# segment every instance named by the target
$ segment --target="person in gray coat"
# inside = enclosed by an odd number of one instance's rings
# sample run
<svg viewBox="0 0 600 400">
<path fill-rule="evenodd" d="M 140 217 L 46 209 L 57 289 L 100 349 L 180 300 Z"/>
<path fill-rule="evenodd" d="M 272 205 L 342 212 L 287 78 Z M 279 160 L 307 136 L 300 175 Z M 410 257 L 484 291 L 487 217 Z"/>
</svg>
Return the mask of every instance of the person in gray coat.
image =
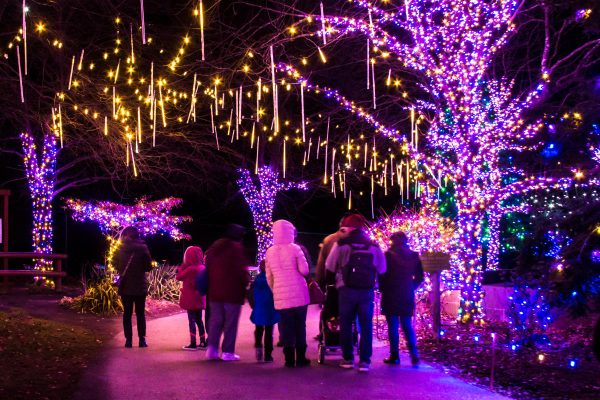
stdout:
<svg viewBox="0 0 600 400">
<path fill-rule="evenodd" d="M 423 282 L 424 274 L 419 254 L 409 249 L 407 236 L 402 232 L 397 232 L 391 235 L 391 246 L 385 254 L 386 258 L 387 269 L 385 273 L 379 276 L 379 287 L 382 294 L 381 303 L 382 314 L 386 316 L 390 346 L 390 356 L 384 360 L 385 364 L 400 364 L 399 351 L 399 325 L 402 327 L 410 354 L 413 367 L 417 367 L 419 363 L 416 341 L 416 336 L 412 324 L 412 319 L 415 307 L 414 290 Z"/>
</svg>

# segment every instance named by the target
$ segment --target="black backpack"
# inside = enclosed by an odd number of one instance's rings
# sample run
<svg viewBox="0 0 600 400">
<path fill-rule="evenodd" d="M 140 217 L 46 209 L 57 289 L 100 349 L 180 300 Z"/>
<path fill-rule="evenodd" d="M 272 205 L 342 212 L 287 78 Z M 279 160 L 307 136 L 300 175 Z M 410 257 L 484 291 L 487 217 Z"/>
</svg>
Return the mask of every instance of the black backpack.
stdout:
<svg viewBox="0 0 600 400">
<path fill-rule="evenodd" d="M 346 287 L 358 289 L 374 289 L 376 282 L 377 271 L 374 265 L 373 254 L 370 250 L 371 244 L 357 243 L 350 244 L 352 249 L 348 263 L 342 268 L 342 276 L 344 284 Z"/>
</svg>

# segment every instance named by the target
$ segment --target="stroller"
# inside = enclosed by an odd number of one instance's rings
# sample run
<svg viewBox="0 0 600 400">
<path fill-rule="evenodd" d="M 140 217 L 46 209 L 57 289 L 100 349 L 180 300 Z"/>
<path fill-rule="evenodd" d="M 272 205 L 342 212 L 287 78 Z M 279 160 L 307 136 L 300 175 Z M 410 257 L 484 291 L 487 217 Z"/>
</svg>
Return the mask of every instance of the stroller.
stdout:
<svg viewBox="0 0 600 400">
<path fill-rule="evenodd" d="M 318 348 L 318 364 L 324 364 L 327 353 L 336 352 L 341 349 L 340 334 L 340 319 L 339 314 L 338 291 L 335 285 L 327 285 L 325 302 L 321 311 L 319 321 L 319 326 L 320 338 Z M 353 342 L 355 346 L 358 341 L 358 335 L 355 323 L 353 329 Z"/>
</svg>

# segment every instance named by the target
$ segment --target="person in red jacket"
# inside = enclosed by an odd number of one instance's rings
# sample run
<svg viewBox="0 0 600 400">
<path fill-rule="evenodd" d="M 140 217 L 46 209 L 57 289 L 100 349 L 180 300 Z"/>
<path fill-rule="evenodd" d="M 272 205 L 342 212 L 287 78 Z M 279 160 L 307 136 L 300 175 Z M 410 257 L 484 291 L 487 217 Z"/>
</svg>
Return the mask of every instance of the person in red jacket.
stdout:
<svg viewBox="0 0 600 400">
<path fill-rule="evenodd" d="M 221 360 L 226 361 L 238 361 L 239 357 L 235 352 L 235 347 L 238 325 L 241 309 L 244 303 L 249 279 L 247 268 L 249 261 L 242 240 L 246 230 L 238 225 L 230 225 L 223 238 L 219 239 L 210 246 L 206 253 L 206 264 L 208 279 L 208 287 L 207 294 L 210 312 L 208 324 L 209 329 L 207 354 L 207 358 L 213 360 L 219 358 L 219 345 L 222 335 L 223 337 Z"/>
<path fill-rule="evenodd" d="M 183 282 L 181 289 L 180 300 L 180 308 L 187 310 L 189 325 L 190 344 L 182 348 L 185 350 L 194 350 L 205 349 L 207 346 L 205 328 L 202 319 L 202 310 L 206 308 L 206 303 L 205 296 L 202 296 L 196 287 L 196 279 L 198 274 L 205 269 L 204 262 L 204 256 L 201 248 L 196 246 L 190 246 L 185 251 L 182 264 L 178 269 L 176 279 Z M 199 340 L 199 344 L 197 347 L 196 336 L 196 326 L 198 327 Z"/>
</svg>

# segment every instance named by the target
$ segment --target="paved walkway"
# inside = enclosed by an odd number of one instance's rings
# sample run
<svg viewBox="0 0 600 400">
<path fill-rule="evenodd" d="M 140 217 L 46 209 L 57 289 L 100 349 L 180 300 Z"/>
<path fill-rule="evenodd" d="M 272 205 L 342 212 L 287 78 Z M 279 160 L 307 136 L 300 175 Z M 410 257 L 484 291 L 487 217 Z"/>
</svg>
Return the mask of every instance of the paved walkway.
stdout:
<svg viewBox="0 0 600 400">
<path fill-rule="evenodd" d="M 388 349 L 382 344 L 376 344 L 371 371 L 366 373 L 338 368 L 338 357 L 327 357 L 325 365 L 315 364 L 305 369 L 288 369 L 283 367 L 281 348 L 274 351 L 275 362 L 271 364 L 259 364 L 254 360 L 253 337 L 253 326 L 249 320 L 249 308 L 245 306 L 241 317 L 237 349 L 243 360 L 238 362 L 206 361 L 204 351 L 188 352 L 181 350 L 187 339 L 187 315 L 181 314 L 151 321 L 148 325 L 148 342 L 150 347 L 146 349 L 126 349 L 122 347 L 124 342 L 122 334 L 116 336 L 101 361 L 89 368 L 75 396 L 76 399 L 170 399 L 225 399 L 229 400 L 260 399 L 310 400 L 341 399 L 445 399 L 476 400 L 506 399 L 501 396 L 458 380 L 426 365 L 417 370 L 410 368 L 408 356 L 402 353 L 402 367 L 393 367 L 381 363 Z M 312 338 L 316 333 L 318 309 L 310 307 L 308 321 L 308 337 Z M 309 358 L 316 360 L 316 341 L 309 340 Z"/>
</svg>

